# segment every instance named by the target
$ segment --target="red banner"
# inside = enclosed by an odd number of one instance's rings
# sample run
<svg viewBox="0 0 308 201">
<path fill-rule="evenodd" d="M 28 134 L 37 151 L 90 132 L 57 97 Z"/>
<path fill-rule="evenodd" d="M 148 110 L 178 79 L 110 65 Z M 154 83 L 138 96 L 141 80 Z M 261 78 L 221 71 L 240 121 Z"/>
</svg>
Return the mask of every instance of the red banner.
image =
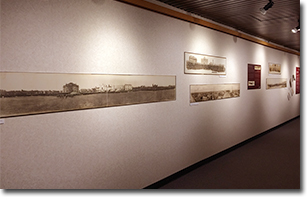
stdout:
<svg viewBox="0 0 308 201">
<path fill-rule="evenodd" d="M 296 94 L 299 94 L 300 92 L 300 67 L 296 67 Z"/>
<path fill-rule="evenodd" d="M 252 64 L 248 64 L 248 81 L 247 86 L 248 84 L 248 89 L 260 89 L 261 87 L 261 65 Z"/>
</svg>

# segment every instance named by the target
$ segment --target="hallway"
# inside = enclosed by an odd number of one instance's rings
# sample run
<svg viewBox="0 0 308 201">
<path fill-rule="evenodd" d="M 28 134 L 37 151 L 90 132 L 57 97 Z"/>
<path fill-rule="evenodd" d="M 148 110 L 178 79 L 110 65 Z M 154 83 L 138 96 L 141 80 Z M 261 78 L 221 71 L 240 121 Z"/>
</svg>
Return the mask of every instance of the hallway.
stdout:
<svg viewBox="0 0 308 201">
<path fill-rule="evenodd" d="M 148 188 L 170 189 L 300 189 L 301 184 L 300 175 L 300 126 L 300 116 L 290 121 L 269 131 L 253 140 L 240 146 L 233 150 L 221 156 L 203 164 L 199 167 L 169 182 L 159 182 L 154 185 L 149 186 Z"/>
</svg>

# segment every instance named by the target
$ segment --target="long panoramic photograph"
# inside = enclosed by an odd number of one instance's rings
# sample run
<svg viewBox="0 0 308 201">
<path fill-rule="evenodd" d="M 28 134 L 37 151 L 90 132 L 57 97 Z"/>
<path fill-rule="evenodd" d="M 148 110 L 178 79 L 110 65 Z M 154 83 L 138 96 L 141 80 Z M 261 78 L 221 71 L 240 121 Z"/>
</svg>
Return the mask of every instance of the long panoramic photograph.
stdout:
<svg viewBox="0 0 308 201">
<path fill-rule="evenodd" d="M 287 86 L 287 78 L 267 78 L 266 81 L 266 89 L 273 89 L 286 88 Z"/>
<path fill-rule="evenodd" d="M 225 75 L 226 73 L 226 59 L 225 57 L 213 56 L 209 55 L 192 53 L 188 52 L 185 52 L 185 70 L 184 68 L 185 73 L 190 74 L 200 74 L 221 75 Z"/>
<path fill-rule="evenodd" d="M 25 115 L 38 114 L 96 108 L 118 106 L 176 100 L 176 77 L 167 75 L 114 75 L 98 74 L 40 73 L 0 72 L 0 118 L 19 116 Z"/>
<path fill-rule="evenodd" d="M 240 84 L 238 83 L 232 83 L 230 84 L 216 84 L 190 85 L 190 103 L 207 101 L 214 100 L 224 99 L 238 97 L 240 96 Z"/>
</svg>

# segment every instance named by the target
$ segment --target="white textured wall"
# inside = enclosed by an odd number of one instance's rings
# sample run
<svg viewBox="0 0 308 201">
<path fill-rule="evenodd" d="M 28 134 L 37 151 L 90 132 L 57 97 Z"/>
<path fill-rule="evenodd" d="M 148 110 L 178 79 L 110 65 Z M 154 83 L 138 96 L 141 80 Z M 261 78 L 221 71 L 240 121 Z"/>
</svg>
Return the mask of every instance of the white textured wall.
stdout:
<svg viewBox="0 0 308 201">
<path fill-rule="evenodd" d="M 265 81 L 267 77 L 277 77 L 290 78 L 295 72 L 295 67 L 300 66 L 300 57 L 269 48 L 202 27 L 111 0 L 1 0 L 1 71 L 30 72 L 90 73 L 121 74 L 176 75 L 177 85 L 177 94 L 176 101 L 57 113 L 10 118 L 6 118 L 4 124 L 0 125 L 1 133 L 1 188 L 80 188 L 85 189 L 142 188 L 168 176 L 184 168 L 299 115 L 300 111 L 300 95 L 294 95 L 291 100 L 287 99 L 288 89 L 266 90 Z M 184 74 L 184 51 L 208 54 L 227 57 L 227 75 L 224 79 L 217 76 Z M 189 106 L 189 84 L 205 84 L 228 83 L 241 83 L 241 97 L 201 103 L 197 106 Z M 262 64 L 262 90 L 247 90 L 247 63 Z M 282 63 L 282 76 L 269 76 L 267 69 L 268 62 Z"/>
</svg>

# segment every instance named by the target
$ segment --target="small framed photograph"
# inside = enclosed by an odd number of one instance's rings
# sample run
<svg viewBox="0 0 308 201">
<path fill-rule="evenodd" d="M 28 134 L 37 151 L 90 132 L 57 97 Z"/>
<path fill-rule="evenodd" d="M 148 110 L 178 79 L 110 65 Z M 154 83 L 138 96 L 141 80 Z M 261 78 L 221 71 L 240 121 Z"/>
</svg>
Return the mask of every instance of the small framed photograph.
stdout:
<svg viewBox="0 0 308 201">
<path fill-rule="evenodd" d="M 268 70 L 269 74 L 276 75 L 281 75 L 281 64 L 275 63 L 274 63 L 269 62 L 268 65 L 269 70 L 268 68 Z"/>
<path fill-rule="evenodd" d="M 185 52 L 185 74 L 196 74 L 217 75 L 226 75 L 226 57 L 214 56 L 202 54 L 193 53 L 189 52 Z"/>
</svg>

